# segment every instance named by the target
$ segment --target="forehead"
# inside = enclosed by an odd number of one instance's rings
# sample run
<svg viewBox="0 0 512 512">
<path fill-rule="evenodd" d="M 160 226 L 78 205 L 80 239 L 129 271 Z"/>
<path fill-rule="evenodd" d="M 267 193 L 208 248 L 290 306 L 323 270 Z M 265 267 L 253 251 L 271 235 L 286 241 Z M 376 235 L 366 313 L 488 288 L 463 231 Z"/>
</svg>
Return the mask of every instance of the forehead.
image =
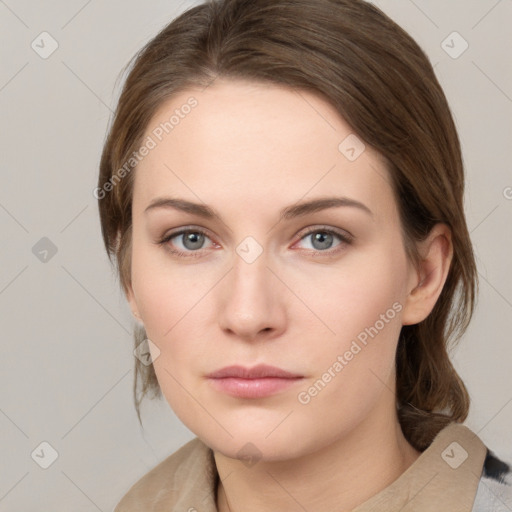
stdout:
<svg viewBox="0 0 512 512">
<path fill-rule="evenodd" d="M 352 129 L 328 102 L 311 92 L 282 87 L 272 84 L 218 79 L 205 89 L 193 88 L 178 93 L 162 104 L 148 125 L 144 138 L 152 147 L 137 166 L 135 179 L 134 206 L 142 208 L 156 196 L 170 194 L 196 201 L 200 199 L 219 207 L 239 201 L 246 207 L 267 201 L 270 208 L 273 197 L 279 197 L 279 206 L 296 202 L 305 196 L 319 196 L 336 192 L 372 205 L 372 209 L 389 210 L 392 192 L 383 159 L 375 150 L 357 138 Z"/>
</svg>

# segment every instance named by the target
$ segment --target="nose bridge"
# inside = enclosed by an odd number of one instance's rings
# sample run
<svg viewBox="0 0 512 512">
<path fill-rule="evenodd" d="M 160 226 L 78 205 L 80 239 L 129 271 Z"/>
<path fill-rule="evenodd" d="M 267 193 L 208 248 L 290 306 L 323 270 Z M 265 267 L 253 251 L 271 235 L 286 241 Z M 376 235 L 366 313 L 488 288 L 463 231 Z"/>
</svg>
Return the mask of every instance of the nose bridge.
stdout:
<svg viewBox="0 0 512 512">
<path fill-rule="evenodd" d="M 252 338 L 262 331 L 280 329 L 284 320 L 283 313 L 273 275 L 267 267 L 269 263 L 269 255 L 257 241 L 248 237 L 236 247 L 236 252 L 233 256 L 233 266 L 225 286 L 222 309 L 218 318 L 222 328 L 227 329 L 241 336 Z"/>
<path fill-rule="evenodd" d="M 261 254 L 253 259 L 246 259 L 239 254 L 237 249 L 237 253 L 233 259 L 232 285 L 235 292 L 242 292 L 243 297 L 249 298 L 250 295 L 254 295 L 252 299 L 265 294 L 265 289 L 268 285 L 269 276 L 270 272 L 267 268 L 268 260 L 267 254 Z"/>
<path fill-rule="evenodd" d="M 240 244 L 237 248 L 237 252 L 234 256 L 233 261 L 233 268 L 230 285 L 232 298 L 234 302 L 233 306 L 241 311 L 248 307 L 251 310 L 244 313 L 246 314 L 252 311 L 254 316 L 258 311 L 261 315 L 264 306 L 272 302 L 270 294 L 269 283 L 271 275 L 267 267 L 268 261 L 268 255 L 262 251 L 259 255 L 255 255 L 255 249 L 251 248 L 240 255 L 240 249 L 247 246 Z"/>
</svg>

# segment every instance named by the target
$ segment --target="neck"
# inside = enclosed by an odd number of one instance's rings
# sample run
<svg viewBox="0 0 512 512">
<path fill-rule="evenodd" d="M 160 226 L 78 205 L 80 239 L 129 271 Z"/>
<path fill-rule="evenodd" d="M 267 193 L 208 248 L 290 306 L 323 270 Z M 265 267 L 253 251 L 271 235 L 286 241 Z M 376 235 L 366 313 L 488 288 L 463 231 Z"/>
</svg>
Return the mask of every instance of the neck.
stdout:
<svg viewBox="0 0 512 512">
<path fill-rule="evenodd" d="M 388 486 L 402 474 L 420 455 L 405 439 L 396 416 L 389 415 L 388 420 L 376 423 L 373 417 L 361 423 L 348 434 L 316 451 L 292 460 L 278 461 L 259 460 L 255 466 L 247 467 L 238 460 L 223 456 L 218 452 L 213 453 L 220 478 L 217 495 L 217 508 L 219 512 L 262 512 L 296 508 L 299 504 L 303 509 L 321 512 L 337 512 L 350 511 Z"/>
</svg>

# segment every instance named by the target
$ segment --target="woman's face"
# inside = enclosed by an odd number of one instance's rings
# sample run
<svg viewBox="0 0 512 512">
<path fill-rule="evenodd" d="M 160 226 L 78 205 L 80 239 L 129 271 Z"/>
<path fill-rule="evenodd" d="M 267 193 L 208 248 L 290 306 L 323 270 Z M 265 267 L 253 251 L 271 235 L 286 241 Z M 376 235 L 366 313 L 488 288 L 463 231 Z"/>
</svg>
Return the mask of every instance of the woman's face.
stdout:
<svg viewBox="0 0 512 512">
<path fill-rule="evenodd" d="M 416 275 L 404 252 L 397 208 L 384 162 L 372 148 L 363 145 L 329 104 L 312 94 L 268 85 L 219 79 L 203 91 L 191 89 L 173 97 L 158 110 L 145 135 L 146 150 L 135 172 L 133 204 L 132 286 L 128 298 L 133 311 L 140 316 L 152 345 L 155 371 L 164 396 L 183 423 L 213 449 L 233 458 L 248 449 L 271 461 L 308 454 L 353 433 L 377 419 L 394 414 L 394 355 L 406 308 L 406 299 Z M 233 365 L 250 369 L 262 364 L 283 369 L 297 378 L 209 379 L 211 373 Z"/>
</svg>

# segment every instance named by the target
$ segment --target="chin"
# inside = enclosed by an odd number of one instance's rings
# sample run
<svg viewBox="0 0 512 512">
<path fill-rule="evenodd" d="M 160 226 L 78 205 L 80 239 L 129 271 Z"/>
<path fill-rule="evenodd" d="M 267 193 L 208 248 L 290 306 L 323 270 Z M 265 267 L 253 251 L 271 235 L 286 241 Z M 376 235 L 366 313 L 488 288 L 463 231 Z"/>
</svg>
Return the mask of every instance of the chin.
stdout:
<svg viewBox="0 0 512 512">
<path fill-rule="evenodd" d="M 284 432 L 284 435 L 277 435 L 277 431 L 270 433 L 275 426 L 271 428 L 257 430 L 246 425 L 241 425 L 235 429 L 229 429 L 233 437 L 231 437 L 225 433 L 219 436 L 217 432 L 204 432 L 204 429 L 199 429 L 196 434 L 203 442 L 215 451 L 227 457 L 244 461 L 248 467 L 259 461 L 285 461 L 299 457 L 315 450 L 310 441 L 305 446 L 296 439 L 312 439 L 311 435 L 307 434 Z"/>
</svg>

